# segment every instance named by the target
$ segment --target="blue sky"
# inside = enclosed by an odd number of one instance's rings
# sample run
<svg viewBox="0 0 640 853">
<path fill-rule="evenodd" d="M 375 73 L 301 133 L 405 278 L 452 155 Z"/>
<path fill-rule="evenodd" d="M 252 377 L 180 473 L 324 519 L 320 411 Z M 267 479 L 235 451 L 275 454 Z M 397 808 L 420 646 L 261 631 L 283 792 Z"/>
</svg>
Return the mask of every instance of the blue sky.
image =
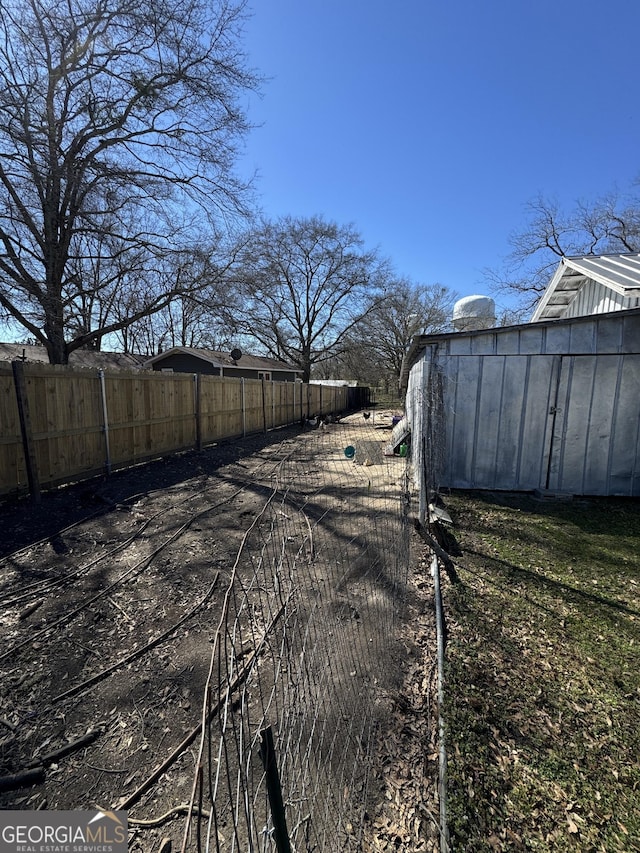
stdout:
<svg viewBox="0 0 640 853">
<path fill-rule="evenodd" d="M 625 192 L 640 174 L 640 124 L 638 54 L 640 3 L 634 0 L 492 0 L 394 0 L 251 0 L 244 45 L 250 64 L 265 77 L 261 97 L 250 100 L 248 117 L 258 126 L 251 132 L 240 167 L 244 175 L 256 169 L 260 205 L 267 216 L 320 214 L 339 223 L 354 223 L 366 241 L 392 260 L 397 272 L 421 283 L 441 283 L 464 295 L 487 292 L 483 269 L 498 266 L 509 250 L 508 237 L 526 223 L 526 203 L 540 193 L 571 208 L 578 199 L 588 201 L 615 188 Z"/>
</svg>

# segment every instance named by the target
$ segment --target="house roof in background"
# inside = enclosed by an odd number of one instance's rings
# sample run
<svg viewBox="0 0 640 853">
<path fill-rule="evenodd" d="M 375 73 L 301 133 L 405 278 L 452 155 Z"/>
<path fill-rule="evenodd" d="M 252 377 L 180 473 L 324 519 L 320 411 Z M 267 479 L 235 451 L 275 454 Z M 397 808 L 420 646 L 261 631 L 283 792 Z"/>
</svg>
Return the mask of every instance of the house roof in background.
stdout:
<svg viewBox="0 0 640 853">
<path fill-rule="evenodd" d="M 559 318 L 587 280 L 592 280 L 625 297 L 640 297 L 640 254 L 613 254 L 600 256 L 592 255 L 562 258 L 557 269 L 531 319 L 532 322 Z"/>
<path fill-rule="evenodd" d="M 175 347 L 145 360 L 144 366 L 150 366 L 170 356 L 178 354 L 189 355 L 207 362 L 222 369 L 229 368 L 254 369 L 260 370 L 283 371 L 301 374 L 301 370 L 286 363 L 275 359 L 247 354 L 243 352 L 240 358 L 236 360 L 232 358 L 230 353 L 226 353 L 199 348 Z"/>
<path fill-rule="evenodd" d="M 69 366 L 92 369 L 140 370 L 147 356 L 89 350 L 76 350 L 69 355 Z M 0 361 L 24 360 L 28 363 L 49 363 L 47 351 L 44 346 L 9 343 L 0 343 Z"/>
</svg>

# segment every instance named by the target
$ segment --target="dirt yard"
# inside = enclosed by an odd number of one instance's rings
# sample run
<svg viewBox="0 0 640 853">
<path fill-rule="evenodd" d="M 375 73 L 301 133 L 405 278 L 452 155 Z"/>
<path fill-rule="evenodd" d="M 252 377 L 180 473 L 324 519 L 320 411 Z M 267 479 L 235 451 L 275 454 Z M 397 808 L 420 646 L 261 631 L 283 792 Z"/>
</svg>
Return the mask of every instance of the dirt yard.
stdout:
<svg viewBox="0 0 640 853">
<path fill-rule="evenodd" d="M 315 491 L 330 465 L 334 502 L 357 481 L 368 492 L 401 501 L 405 462 L 382 453 L 390 437 L 390 411 L 366 420 L 355 414 L 323 429 L 287 429 L 170 458 L 45 495 L 39 508 L 21 500 L 0 505 L 0 679 L 0 807 L 7 809 L 65 809 L 121 806 L 198 723 L 221 595 L 219 579 L 229 575 L 248 527 L 263 507 L 281 458 L 298 452 L 308 460 L 296 485 L 302 495 Z M 437 807 L 434 791 L 436 770 L 433 686 L 435 652 L 429 560 L 421 543 L 413 540 L 408 583 L 392 649 L 393 688 L 380 684 L 380 701 L 386 707 L 386 730 L 379 733 L 359 849 L 419 851 L 436 850 Z M 188 760 L 177 760 L 130 810 L 130 850 L 159 851 L 163 838 L 179 839 L 178 825 L 188 799 L 192 773 Z M 355 459 L 345 459 L 344 447 L 357 447 Z M 362 630 L 359 614 L 353 629 Z"/>
</svg>

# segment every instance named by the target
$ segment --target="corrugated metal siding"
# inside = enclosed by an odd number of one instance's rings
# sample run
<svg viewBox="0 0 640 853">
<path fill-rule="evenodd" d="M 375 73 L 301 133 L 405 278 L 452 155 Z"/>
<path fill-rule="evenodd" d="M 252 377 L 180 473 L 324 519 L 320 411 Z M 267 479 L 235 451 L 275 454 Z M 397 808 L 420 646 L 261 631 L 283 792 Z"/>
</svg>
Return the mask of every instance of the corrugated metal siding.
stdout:
<svg viewBox="0 0 640 853">
<path fill-rule="evenodd" d="M 628 357 L 624 355 L 622 361 L 621 367 L 617 377 L 617 397 L 623 404 L 616 407 L 613 414 L 613 434 L 611 438 L 608 462 L 608 480 L 611 494 L 625 494 L 630 483 L 629 494 L 640 495 L 640 417 L 632 402 L 640 400 L 640 367 L 638 355 Z"/>
<path fill-rule="evenodd" d="M 640 311 L 559 324 L 551 323 L 534 328 L 496 329 L 480 334 L 441 336 L 437 344 L 426 347 L 424 357 L 411 369 L 407 408 L 412 428 L 412 445 L 419 481 L 424 475 L 424 450 L 418 437 L 425 435 L 427 421 L 436 422 L 437 418 L 425 416 L 429 386 L 433 386 L 436 373 L 442 384 L 442 410 L 439 414 L 444 446 L 436 485 L 443 487 L 526 491 L 545 488 L 579 494 L 640 496 Z"/>
<path fill-rule="evenodd" d="M 446 452 L 441 485 L 448 487 L 526 491 L 541 488 L 593 495 L 617 494 L 640 495 L 640 429 L 640 355 L 570 356 L 463 356 L 450 359 L 446 367 L 444 407 L 447 413 Z"/>
<path fill-rule="evenodd" d="M 510 355 L 617 353 L 622 351 L 637 352 L 640 348 L 640 310 L 622 313 L 618 312 L 535 324 L 492 329 L 479 332 L 438 336 L 451 355 L 492 355 L 501 354 Z"/>
<path fill-rule="evenodd" d="M 549 425 L 549 411 L 553 397 L 556 358 L 552 356 L 489 356 L 485 357 L 458 357 L 447 362 L 444 403 L 447 414 L 447 453 L 442 484 L 449 487 L 524 490 L 538 488 L 545 476 Z"/>
<path fill-rule="evenodd" d="M 559 409 L 551 458 L 549 488 L 579 494 L 599 494 L 640 495 L 640 355 L 607 355 L 594 357 L 563 357 L 558 392 Z"/>
<path fill-rule="evenodd" d="M 640 297 L 625 297 L 604 286 L 598 282 L 588 279 L 561 316 L 566 317 L 574 317 L 612 312 L 640 307 Z"/>
<path fill-rule="evenodd" d="M 580 310 L 588 314 L 606 311 L 624 310 L 640 305 L 640 253 L 596 256 L 592 255 L 562 259 L 532 317 L 533 322 L 577 316 Z M 615 298 L 615 293 L 623 297 L 621 302 Z M 594 287 L 594 281 L 599 285 Z"/>
</svg>

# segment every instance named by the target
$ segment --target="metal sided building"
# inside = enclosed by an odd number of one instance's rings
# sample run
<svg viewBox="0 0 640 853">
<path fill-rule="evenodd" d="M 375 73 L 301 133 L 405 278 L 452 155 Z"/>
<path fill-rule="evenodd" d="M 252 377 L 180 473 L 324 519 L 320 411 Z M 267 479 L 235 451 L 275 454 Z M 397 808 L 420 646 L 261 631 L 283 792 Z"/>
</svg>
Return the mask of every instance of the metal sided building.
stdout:
<svg viewBox="0 0 640 853">
<path fill-rule="evenodd" d="M 597 255 L 566 257 L 561 260 L 532 317 L 532 321 L 600 314 L 640 307 L 640 254 L 626 254 Z"/>
<path fill-rule="evenodd" d="M 529 491 L 538 489 L 581 495 L 640 495 L 640 308 L 604 314 L 564 318 L 506 327 L 417 337 L 413 342 L 403 374 L 407 385 L 407 416 L 411 429 L 412 458 L 422 497 L 421 517 L 428 491 L 446 488 Z"/>
</svg>

